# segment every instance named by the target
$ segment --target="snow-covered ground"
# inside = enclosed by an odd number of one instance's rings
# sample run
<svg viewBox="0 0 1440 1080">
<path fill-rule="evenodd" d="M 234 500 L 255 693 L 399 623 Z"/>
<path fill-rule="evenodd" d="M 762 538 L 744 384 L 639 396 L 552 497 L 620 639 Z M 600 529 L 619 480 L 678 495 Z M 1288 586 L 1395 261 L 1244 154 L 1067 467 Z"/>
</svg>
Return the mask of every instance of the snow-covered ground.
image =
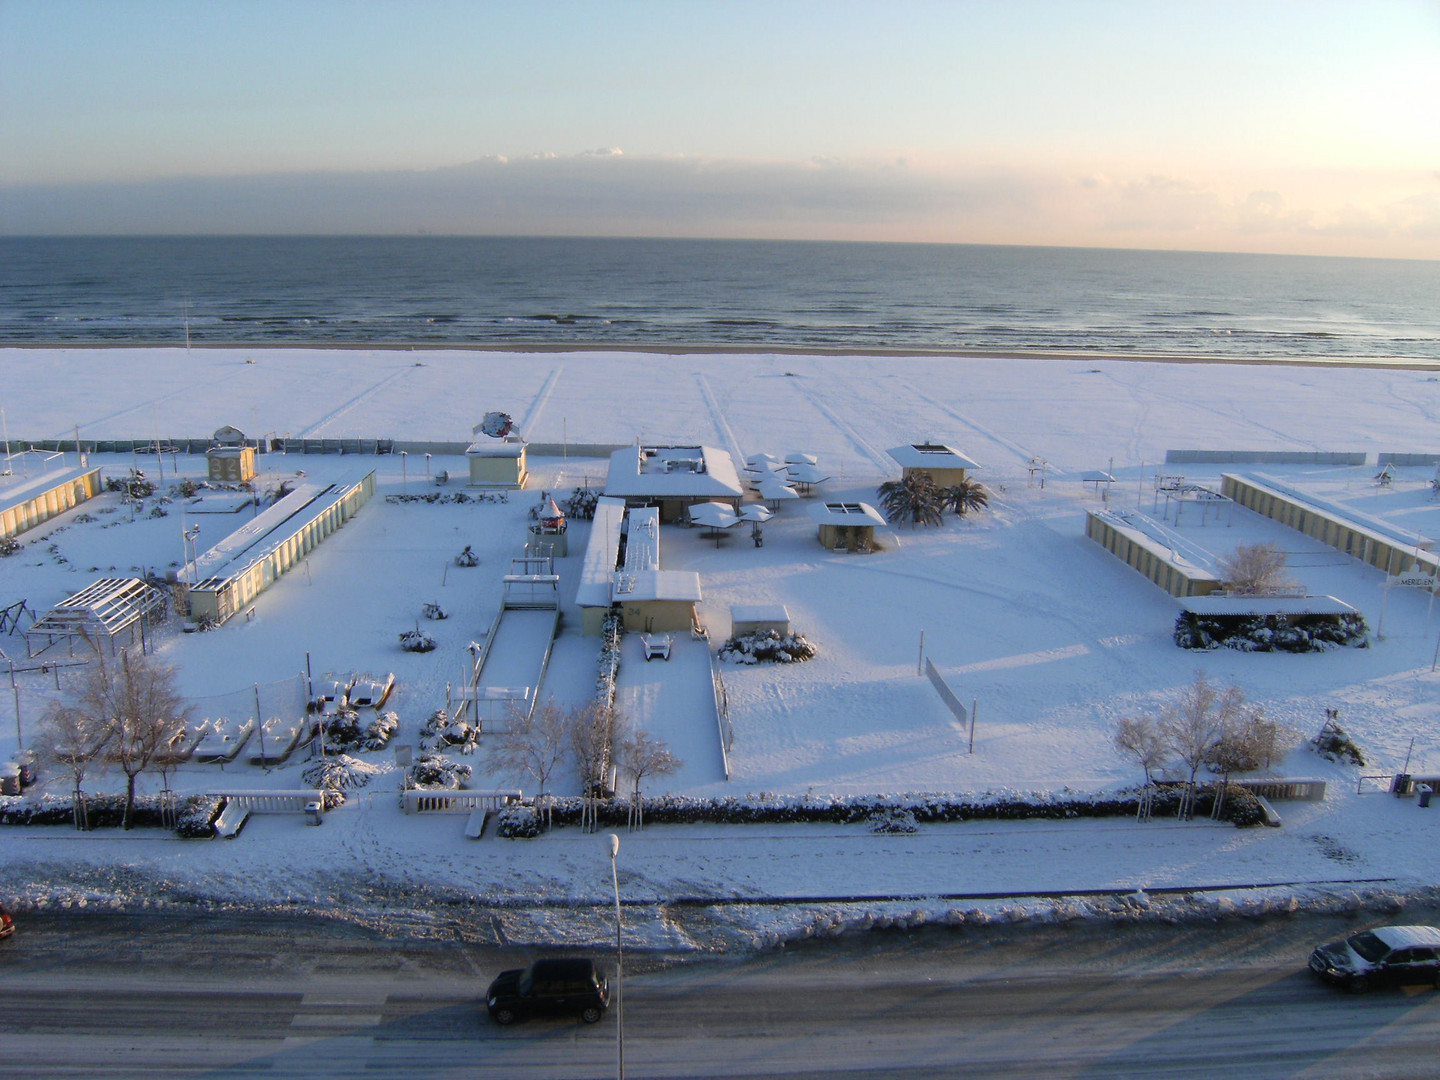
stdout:
<svg viewBox="0 0 1440 1080">
<path fill-rule="evenodd" d="M 701 573 L 704 617 L 718 643 L 733 604 L 781 602 L 820 655 L 803 665 L 724 668 L 735 734 L 726 781 L 703 655 L 687 640 L 671 662 L 644 662 L 636 638 L 625 639 L 619 698 L 634 722 L 666 741 L 686 765 L 646 789 L 705 795 L 1101 790 L 1135 784 L 1139 771 L 1111 748 L 1118 719 L 1158 709 L 1201 670 L 1310 737 L 1332 708 L 1371 761 L 1363 770 L 1324 761 L 1302 746 L 1274 771 L 1328 781 L 1325 803 L 1279 803 L 1283 828 L 1248 830 L 1177 822 L 965 823 L 882 837 L 858 827 L 654 827 L 621 838 L 621 892 L 644 913 L 632 933 L 655 947 L 710 947 L 872 922 L 1131 912 L 1145 901 L 997 898 L 1088 891 L 1209 887 L 1206 899 L 1164 902 L 1209 914 L 1237 905 L 1343 904 L 1420 894 L 1440 880 L 1439 814 L 1360 786 L 1360 774 L 1440 773 L 1436 616 L 1424 592 L 1385 588 L 1382 574 L 1238 507 L 1202 516 L 1192 503 L 1172 525 L 1189 543 L 1220 557 L 1240 544 L 1273 539 L 1309 592 L 1340 597 L 1385 631 L 1366 648 L 1307 655 L 1182 652 L 1170 642 L 1177 604 L 1084 536 L 1084 510 L 1105 505 L 1162 515 L 1150 481 L 1167 448 L 1434 453 L 1440 382 L 1429 371 L 1271 365 L 777 356 L 121 350 L 0 350 L 6 428 L 13 438 L 203 438 L 225 423 L 255 434 L 463 442 L 487 409 L 506 409 L 531 441 L 548 443 L 707 442 L 740 455 L 810 451 L 831 475 L 820 496 L 873 501 L 876 484 L 899 473 L 884 449 L 925 439 L 946 442 L 981 462 L 991 509 L 935 529 L 882 528 L 876 554 L 839 554 L 819 547 L 803 501 L 784 506 L 757 548 L 741 530 L 718 546 L 699 530 L 663 528 L 662 564 Z M 539 491 L 599 482 L 605 462 L 566 455 L 531 459 L 532 490 L 478 505 L 387 504 L 383 496 L 431 490 L 424 471 L 466 475 L 463 458 L 263 456 L 263 486 L 377 469 L 378 497 L 256 602 L 255 614 L 203 635 L 164 630 L 154 642 L 203 717 L 235 715 L 261 694 L 290 692 L 299 673 L 394 672 L 403 744 L 463 680 L 470 647 L 489 627 Z M 423 919 L 457 897 L 485 907 L 503 940 L 603 940 L 610 858 L 599 838 L 564 829 L 533 842 L 464 839 L 464 817 L 402 815 L 393 753 L 366 755 L 387 770 L 316 830 L 296 816 L 255 817 L 236 841 L 191 842 L 45 828 L 9 829 L 0 841 L 1 897 L 19 905 L 287 904 L 327 911 L 404 909 Z M 0 608 L 23 598 L 38 614 L 96 578 L 183 563 L 182 529 L 198 523 L 201 554 L 246 520 L 250 512 L 136 518 L 111 494 L 25 534 L 20 554 L 0 560 Z M 1440 535 L 1433 466 L 1402 467 L 1388 488 L 1374 483 L 1375 466 L 1234 465 L 1166 468 L 1217 488 L 1221 471 L 1264 471 L 1303 491 L 1432 537 Z M 559 702 L 583 702 L 594 686 L 598 639 L 582 637 L 574 593 L 588 526 L 574 522 L 559 570 L 565 619 L 545 684 Z M 301 760 L 268 771 L 242 764 L 184 767 L 176 785 L 186 790 L 301 787 Z M 973 744 L 917 669 L 922 632 L 926 653 L 978 717 Z M 53 673 L 18 675 L 21 723 L 32 723 L 56 688 Z M 515 787 L 522 779 L 492 769 L 482 743 L 471 787 Z M 14 695 L 0 692 L 0 758 L 15 747 Z M 396 637 L 417 624 L 440 642 L 431 654 L 402 653 Z M 1119 477 L 1107 500 L 1078 476 L 1097 468 Z M 164 465 L 198 480 L 206 467 L 198 455 Z M 131 456 L 94 455 L 109 476 L 132 466 Z M 467 543 L 482 559 L 475 569 L 452 565 Z M 12 462 L 18 479 L 44 467 L 33 457 Z M 21 638 L 0 636 L 0 650 L 23 658 Z M 424 603 L 440 603 L 449 619 L 423 620 Z M 1047 460 L 1043 487 L 1028 466 Z"/>
</svg>

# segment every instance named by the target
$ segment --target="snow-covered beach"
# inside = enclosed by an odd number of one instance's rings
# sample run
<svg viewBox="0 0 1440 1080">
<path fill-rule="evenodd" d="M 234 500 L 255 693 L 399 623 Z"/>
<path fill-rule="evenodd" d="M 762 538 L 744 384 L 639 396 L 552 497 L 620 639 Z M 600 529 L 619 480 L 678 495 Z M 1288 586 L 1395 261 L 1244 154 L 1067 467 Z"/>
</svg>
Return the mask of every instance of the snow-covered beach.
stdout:
<svg viewBox="0 0 1440 1080">
<path fill-rule="evenodd" d="M 1159 709 L 1201 669 L 1310 738 L 1333 708 L 1370 761 L 1363 769 L 1327 761 L 1300 745 L 1273 772 L 1326 780 L 1324 803 L 1281 803 L 1282 828 L 1239 830 L 1206 822 L 959 823 L 888 837 L 857 826 L 653 826 L 623 837 L 619 865 L 626 901 L 652 913 L 634 932 L 654 947 L 711 948 L 880 922 L 1130 914 L 1148 904 L 1199 913 L 1424 899 L 1440 874 L 1428 833 L 1440 819 L 1360 776 L 1440 772 L 1435 619 L 1425 592 L 1386 588 L 1381 572 L 1237 506 L 1173 521 L 1177 535 L 1218 558 L 1242 543 L 1275 541 L 1310 594 L 1336 596 L 1367 616 L 1371 647 L 1302 655 L 1180 650 L 1171 641 L 1177 603 L 1084 536 L 1086 509 L 1127 507 L 1163 517 L 1153 478 L 1169 450 L 1365 454 L 1364 465 L 1236 462 L 1163 468 L 1216 488 L 1222 472 L 1266 471 L 1322 500 L 1430 537 L 1440 536 L 1433 464 L 1402 465 L 1380 486 L 1376 454 L 1434 454 L 1440 383 L 1428 369 L 1087 359 L 328 350 L 0 349 L 8 437 L 31 440 L 203 439 L 227 423 L 256 438 L 389 439 L 398 444 L 463 444 L 486 410 L 506 409 L 534 445 L 529 488 L 500 503 L 430 505 L 382 498 L 433 490 L 433 474 L 465 475 L 459 455 L 261 455 L 262 486 L 374 467 L 378 497 L 255 603 L 255 614 L 203 635 L 164 629 L 153 643 L 202 712 L 304 670 L 394 671 L 403 743 L 461 678 L 467 647 L 489 625 L 539 492 L 601 483 L 606 462 L 581 449 L 633 443 L 719 446 L 740 460 L 759 451 L 813 453 L 831 476 L 814 498 L 874 501 L 875 486 L 899 473 L 886 449 L 926 439 L 951 444 L 979 462 L 991 508 L 935 528 L 883 527 L 868 556 L 822 549 L 803 505 L 782 507 L 758 548 L 739 534 L 718 545 L 698 530 L 662 528 L 662 564 L 701 574 L 704 620 L 723 639 L 732 605 L 781 602 L 820 654 L 805 665 L 725 669 L 735 737 L 725 780 L 714 730 L 683 715 L 689 663 L 643 663 L 634 636 L 624 639 L 619 704 L 687 762 L 656 785 L 699 796 L 1101 791 L 1136 784 L 1140 770 L 1111 746 L 1118 719 Z M 458 904 L 500 913 L 486 923 L 502 940 L 603 940 L 609 857 L 599 838 L 566 828 L 534 841 L 466 840 L 457 817 L 401 814 L 393 754 L 375 754 L 386 771 L 315 830 L 295 816 L 256 816 L 236 841 L 197 842 L 31 827 L 0 836 L 6 899 L 20 906 L 278 905 L 365 917 L 451 918 Z M 185 557 L 179 519 L 98 515 L 109 495 L 29 531 L 20 554 L 0 561 L 0 607 L 23 598 L 39 612 L 103 574 L 180 566 Z M 545 685 L 560 701 L 583 701 L 593 684 L 598 640 L 582 635 L 573 597 L 587 526 L 575 522 L 560 570 L 564 624 Z M 186 766 L 176 780 L 182 790 L 300 786 L 298 762 L 278 768 Z M 974 746 L 916 667 L 922 631 L 926 653 L 976 714 Z M 394 644 L 428 601 L 446 607 L 436 652 L 414 657 Z M 22 674 L 18 699 L 27 723 L 55 688 L 49 675 Z M 200 553 L 227 533 L 229 514 L 201 518 Z M 514 787 L 515 778 L 488 774 L 482 744 L 475 787 Z M 156 459 L 93 454 L 108 474 Z M 203 457 L 180 455 L 163 468 L 203 478 Z M 16 739 L 9 701 L 0 707 L 0 756 Z M 459 572 L 449 561 L 467 543 L 482 564 Z M 1108 491 L 1080 479 L 1099 469 L 1118 478 Z M 32 454 L 14 461 L 16 475 L 46 467 Z M 0 639 L 8 655 L 25 654 L 19 637 Z"/>
</svg>

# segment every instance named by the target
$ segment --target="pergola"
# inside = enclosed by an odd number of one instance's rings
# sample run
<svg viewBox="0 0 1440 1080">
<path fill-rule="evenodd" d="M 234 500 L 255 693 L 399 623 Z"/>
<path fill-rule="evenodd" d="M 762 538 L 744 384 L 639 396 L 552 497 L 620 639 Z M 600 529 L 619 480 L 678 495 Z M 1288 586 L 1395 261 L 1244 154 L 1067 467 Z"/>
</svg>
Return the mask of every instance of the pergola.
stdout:
<svg viewBox="0 0 1440 1080">
<path fill-rule="evenodd" d="M 133 642 L 137 627 L 143 636 L 145 623 L 156 613 L 164 613 L 168 600 L 167 594 L 138 578 L 107 578 L 99 579 L 47 612 L 25 631 L 28 655 L 33 658 L 65 639 L 73 656 L 75 638 L 82 638 L 96 647 L 103 641 L 108 642 L 113 656 L 116 636 L 128 629 Z"/>
</svg>

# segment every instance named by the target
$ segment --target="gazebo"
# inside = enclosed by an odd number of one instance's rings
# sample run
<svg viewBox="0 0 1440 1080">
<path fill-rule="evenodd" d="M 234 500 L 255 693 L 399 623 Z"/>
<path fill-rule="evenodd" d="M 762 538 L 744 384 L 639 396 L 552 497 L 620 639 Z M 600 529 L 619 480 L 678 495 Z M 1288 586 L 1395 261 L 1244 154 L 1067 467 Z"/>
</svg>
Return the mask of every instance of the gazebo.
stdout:
<svg viewBox="0 0 1440 1080">
<path fill-rule="evenodd" d="M 61 640 L 66 641 L 73 656 L 75 638 L 84 639 L 96 648 L 105 641 L 114 655 L 115 638 L 128 629 L 132 643 L 138 629 L 143 638 L 146 622 L 163 617 L 168 603 L 167 594 L 138 578 L 106 579 L 97 580 L 49 611 L 25 631 L 28 655 L 35 658 Z"/>
</svg>

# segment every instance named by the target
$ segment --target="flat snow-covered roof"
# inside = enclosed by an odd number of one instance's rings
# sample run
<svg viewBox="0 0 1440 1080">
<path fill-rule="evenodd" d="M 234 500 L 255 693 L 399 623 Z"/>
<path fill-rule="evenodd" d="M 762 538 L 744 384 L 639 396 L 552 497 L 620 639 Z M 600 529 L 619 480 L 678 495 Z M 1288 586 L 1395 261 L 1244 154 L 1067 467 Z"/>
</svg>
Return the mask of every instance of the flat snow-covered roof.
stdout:
<svg viewBox="0 0 1440 1080">
<path fill-rule="evenodd" d="M 874 508 L 863 502 L 828 502 L 814 505 L 810 509 L 810 516 L 817 525 L 838 525 L 843 526 L 866 525 L 883 525 L 887 522 Z"/>
<path fill-rule="evenodd" d="M 607 495 L 629 498 L 743 498 L 744 490 L 730 455 L 717 448 L 701 445 L 684 447 L 670 446 L 631 446 L 612 452 L 604 490 Z"/>
<path fill-rule="evenodd" d="M 957 450 L 944 444 L 930 443 L 905 445 L 887 450 L 887 454 L 904 468 L 946 468 L 977 469 L 982 466 Z"/>
</svg>

